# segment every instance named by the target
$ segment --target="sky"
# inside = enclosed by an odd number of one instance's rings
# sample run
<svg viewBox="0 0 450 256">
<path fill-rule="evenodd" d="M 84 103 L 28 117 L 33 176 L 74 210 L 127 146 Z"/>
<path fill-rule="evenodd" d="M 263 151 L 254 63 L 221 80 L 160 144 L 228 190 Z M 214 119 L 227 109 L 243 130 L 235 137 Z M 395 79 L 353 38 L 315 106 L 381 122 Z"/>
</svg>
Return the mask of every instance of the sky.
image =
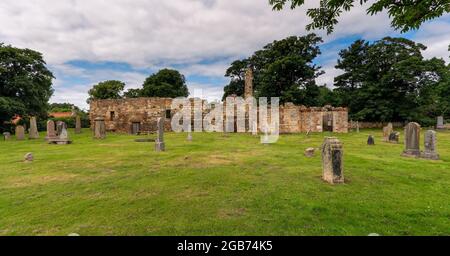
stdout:
<svg viewBox="0 0 450 256">
<path fill-rule="evenodd" d="M 309 23 L 305 10 L 316 5 L 318 1 L 308 1 L 304 7 L 293 10 L 273 11 L 266 0 L 90 0 L 1 0 L 0 5 L 0 42 L 22 48 L 29 48 L 43 53 L 45 61 L 55 77 L 53 84 L 55 92 L 50 102 L 70 102 L 84 109 L 90 108 L 86 102 L 88 89 L 99 82 L 107 80 L 120 80 L 126 83 L 126 89 L 141 87 L 145 78 L 163 68 L 175 68 L 185 75 L 191 96 L 200 96 L 209 100 L 220 99 L 223 94 L 223 87 L 229 82 L 224 74 L 232 61 L 245 58 L 268 43 L 294 35 L 299 36 L 306 35 L 305 25 Z M 403 34 L 391 28 L 389 17 L 385 12 L 371 17 L 366 14 L 366 6 L 357 6 L 350 12 L 342 15 L 333 33 L 328 35 L 323 31 L 312 31 L 323 37 L 324 42 L 320 45 L 322 53 L 315 61 L 325 72 L 316 82 L 332 87 L 334 77 L 341 72 L 334 68 L 340 50 L 346 48 L 357 39 L 378 40 L 386 36 L 402 36 L 424 44 L 429 48 L 423 53 L 426 58 L 438 57 L 450 62 L 448 48 L 450 41 L 450 14 L 445 15 L 422 25 L 420 29 Z"/>
</svg>

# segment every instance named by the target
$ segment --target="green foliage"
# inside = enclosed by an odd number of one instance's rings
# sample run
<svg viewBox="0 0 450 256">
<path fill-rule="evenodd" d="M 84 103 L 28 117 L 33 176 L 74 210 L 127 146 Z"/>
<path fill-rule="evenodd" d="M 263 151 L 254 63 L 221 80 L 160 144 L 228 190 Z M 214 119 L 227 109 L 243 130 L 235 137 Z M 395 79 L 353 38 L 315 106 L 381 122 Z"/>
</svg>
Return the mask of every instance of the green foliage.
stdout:
<svg viewBox="0 0 450 256">
<path fill-rule="evenodd" d="M 375 15 L 386 10 L 392 19 L 392 27 L 403 32 L 419 28 L 425 22 L 441 16 L 445 13 L 450 12 L 450 2 L 447 0 L 431 0 L 427 1 L 419 0 L 377 0 L 367 9 L 367 13 L 371 15 Z M 320 7 L 316 8 L 311 8 L 307 10 L 307 15 L 312 19 L 312 23 L 308 24 L 306 28 L 309 30 L 316 29 L 326 29 L 328 33 L 331 33 L 338 22 L 339 16 L 344 12 L 348 12 L 357 4 L 364 5 L 369 0 L 320 0 Z M 282 10 L 286 4 L 290 3 L 290 8 L 293 9 L 305 4 L 305 0 L 268 0 L 274 10 Z"/>
<path fill-rule="evenodd" d="M 164 97 L 171 98 L 182 97 L 186 97 L 190 94 L 186 85 L 185 77 L 176 70 L 166 69 L 162 69 L 157 73 L 152 75 L 146 79 L 140 92 L 140 96 L 145 97 Z"/>
<path fill-rule="evenodd" d="M 72 112 L 73 108 L 76 112 L 81 112 L 80 108 L 74 105 L 75 104 L 67 103 L 51 103 L 49 107 L 49 112 Z"/>
<path fill-rule="evenodd" d="M 11 131 L 12 127 L 8 122 L 16 115 L 24 116 L 30 116 L 45 117 L 48 109 L 48 101 L 53 93 L 52 84 L 53 74 L 47 68 L 41 53 L 28 49 L 21 49 L 5 45 L 0 43 L 0 131 Z"/>
<path fill-rule="evenodd" d="M 142 93 L 142 89 L 131 89 L 127 90 L 124 94 L 124 98 L 137 98 L 141 97 Z"/>
<path fill-rule="evenodd" d="M 115 80 L 110 80 L 102 82 L 98 84 L 93 86 L 93 88 L 88 91 L 89 96 L 90 96 L 87 101 L 89 104 L 91 100 L 102 99 L 120 99 L 125 86 L 125 83 Z"/>
<path fill-rule="evenodd" d="M 342 50 L 336 68 L 344 70 L 343 74 L 335 78 L 336 94 L 339 98 L 342 105 L 350 107 L 350 118 L 355 120 L 376 121 L 422 121 L 422 124 L 429 124 L 431 119 L 426 116 L 436 117 L 438 109 L 442 109 L 445 104 L 444 92 L 448 82 L 448 75 L 449 71 L 443 60 L 434 59 L 425 61 L 420 51 L 426 50 L 425 46 L 403 38 L 393 38 L 387 37 L 383 39 L 370 44 L 362 40 L 357 40 L 347 49 Z"/>
<path fill-rule="evenodd" d="M 314 58 L 318 56 L 320 52 L 318 45 L 323 40 L 314 34 L 310 34 L 300 37 L 292 36 L 285 39 L 268 44 L 263 49 L 256 52 L 250 57 L 246 59 L 233 62 L 231 66 L 227 71 L 225 76 L 231 78 L 230 84 L 225 87 L 225 92 L 224 97 L 233 94 L 242 96 L 244 92 L 245 71 L 248 67 L 252 67 L 254 72 L 254 93 L 256 97 L 280 97 L 280 103 L 291 102 L 298 104 L 303 104 L 307 106 L 315 106 L 319 104 L 318 98 L 320 93 L 319 87 L 315 84 L 315 78 L 322 74 L 319 67 L 313 64 Z"/>
</svg>

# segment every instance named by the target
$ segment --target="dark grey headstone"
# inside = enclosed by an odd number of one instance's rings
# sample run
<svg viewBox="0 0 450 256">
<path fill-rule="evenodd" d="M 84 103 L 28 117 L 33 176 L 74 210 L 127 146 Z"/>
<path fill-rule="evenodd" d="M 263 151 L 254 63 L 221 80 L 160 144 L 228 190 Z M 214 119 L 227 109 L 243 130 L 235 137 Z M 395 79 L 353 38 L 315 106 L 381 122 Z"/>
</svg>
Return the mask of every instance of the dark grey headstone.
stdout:
<svg viewBox="0 0 450 256">
<path fill-rule="evenodd" d="M 416 157 L 420 156 L 420 130 L 421 128 L 419 124 L 414 122 L 413 122 L 406 124 L 405 131 L 405 149 L 402 155 L 402 156 L 411 157 Z"/>
</svg>

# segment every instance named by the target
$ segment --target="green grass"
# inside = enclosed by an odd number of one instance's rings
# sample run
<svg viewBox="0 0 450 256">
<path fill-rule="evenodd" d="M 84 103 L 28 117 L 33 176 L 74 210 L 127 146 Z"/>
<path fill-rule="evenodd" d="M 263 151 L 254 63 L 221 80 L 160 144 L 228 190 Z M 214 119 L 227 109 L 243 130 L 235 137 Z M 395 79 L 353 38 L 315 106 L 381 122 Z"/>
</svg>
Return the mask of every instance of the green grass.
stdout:
<svg viewBox="0 0 450 256">
<path fill-rule="evenodd" d="M 319 147 L 327 134 L 312 134 L 308 139 L 305 134 L 282 135 L 278 144 L 266 146 L 259 143 L 259 137 L 243 134 L 232 134 L 227 137 L 212 133 L 194 134 L 193 142 L 186 142 L 186 134 L 166 133 L 166 153 L 155 153 L 153 143 L 135 143 L 135 136 L 111 134 L 104 141 L 93 141 L 89 129 L 76 136 L 71 129 L 73 145 L 49 145 L 42 141 L 0 141 L 0 235 L 66 235 L 73 232 L 82 235 L 365 235 L 372 233 L 384 235 L 450 235 L 450 133 L 438 132 L 438 147 L 442 161 L 432 161 L 400 157 L 404 145 L 381 143 L 381 132 L 364 130 L 360 133 L 335 134 L 344 144 L 344 164 L 346 184 L 333 186 L 323 182 L 320 152 L 311 160 L 302 155 L 307 147 Z M 33 163 L 23 163 L 23 156 L 28 152 L 33 152 L 35 159 Z M 368 133 L 376 135 L 376 146 L 366 146 Z"/>
</svg>

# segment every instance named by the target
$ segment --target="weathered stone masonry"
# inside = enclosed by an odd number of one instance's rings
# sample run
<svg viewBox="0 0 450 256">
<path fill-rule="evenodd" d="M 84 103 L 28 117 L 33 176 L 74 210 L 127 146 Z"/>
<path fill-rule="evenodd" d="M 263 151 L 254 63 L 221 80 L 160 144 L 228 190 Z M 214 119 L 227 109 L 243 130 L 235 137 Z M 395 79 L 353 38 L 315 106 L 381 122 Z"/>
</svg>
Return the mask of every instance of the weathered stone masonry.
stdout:
<svg viewBox="0 0 450 256">
<path fill-rule="evenodd" d="M 135 134 L 140 132 L 157 131 L 157 119 L 161 117 L 165 118 L 165 131 L 171 131 L 170 120 L 174 113 L 171 110 L 172 99 L 168 98 L 138 98 L 136 99 L 98 100 L 91 101 L 90 112 L 91 125 L 97 117 L 104 117 L 107 131 L 127 133 Z M 339 133 L 344 133 L 348 132 L 348 112 L 346 108 L 318 107 L 309 108 L 304 106 L 298 106 L 288 102 L 287 104 L 280 106 L 280 133 L 319 132 L 329 131 Z"/>
</svg>

